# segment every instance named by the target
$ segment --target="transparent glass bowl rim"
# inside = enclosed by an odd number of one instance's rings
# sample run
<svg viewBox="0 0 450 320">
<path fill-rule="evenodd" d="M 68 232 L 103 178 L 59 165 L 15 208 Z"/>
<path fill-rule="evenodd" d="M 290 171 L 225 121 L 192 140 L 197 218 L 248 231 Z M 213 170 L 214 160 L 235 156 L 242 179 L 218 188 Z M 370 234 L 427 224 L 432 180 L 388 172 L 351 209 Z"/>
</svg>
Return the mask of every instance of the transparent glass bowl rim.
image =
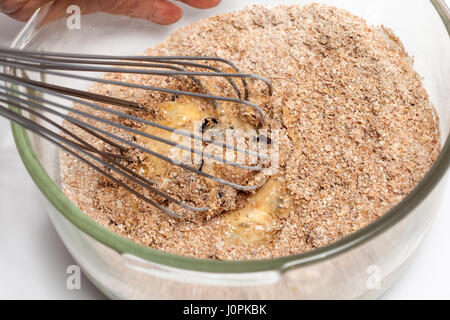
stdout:
<svg viewBox="0 0 450 320">
<path fill-rule="evenodd" d="M 73 204 L 53 181 L 42 166 L 34 151 L 27 133 L 22 127 L 12 124 L 13 134 L 18 151 L 29 173 L 43 194 L 58 211 L 70 222 L 91 237 L 120 253 L 132 254 L 146 260 L 172 267 L 194 271 L 222 273 L 245 273 L 278 270 L 283 271 L 313 263 L 317 263 L 343 253 L 360 245 L 386 231 L 404 218 L 425 199 L 443 177 L 450 164 L 450 140 L 448 136 L 439 157 L 429 172 L 410 194 L 399 204 L 372 224 L 330 245 L 307 253 L 272 259 L 260 260 L 224 261 L 201 259 L 171 254 L 138 244 L 115 233 L 95 222 Z M 443 0 L 430 0 L 440 16 L 450 36 L 450 12 Z M 21 36 L 34 25 L 35 20 L 39 14 L 39 9 L 19 34 L 13 44 L 20 43 Z"/>
</svg>

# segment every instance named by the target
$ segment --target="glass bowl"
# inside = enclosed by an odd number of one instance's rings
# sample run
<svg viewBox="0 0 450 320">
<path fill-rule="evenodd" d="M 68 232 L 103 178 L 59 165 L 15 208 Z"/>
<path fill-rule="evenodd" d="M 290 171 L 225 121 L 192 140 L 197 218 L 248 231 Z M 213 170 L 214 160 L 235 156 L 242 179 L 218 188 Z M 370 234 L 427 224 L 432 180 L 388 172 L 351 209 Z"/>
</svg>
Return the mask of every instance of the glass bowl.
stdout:
<svg viewBox="0 0 450 320">
<path fill-rule="evenodd" d="M 443 198 L 445 187 L 442 179 L 450 163 L 450 127 L 450 17 L 448 9 L 441 0 L 426 1 L 420 0 L 381 0 L 375 1 L 344 0 L 339 1 L 314 1 L 334 5 L 364 18 L 371 24 L 389 26 L 400 37 L 409 53 L 415 57 L 415 68 L 424 79 L 424 84 L 440 118 L 443 149 L 432 169 L 414 190 L 397 206 L 371 225 L 329 246 L 304 254 L 268 260 L 235 261 L 231 262 L 198 259 L 170 254 L 137 244 L 114 233 L 96 223 L 66 198 L 60 188 L 59 153 L 54 146 L 16 125 L 12 127 L 17 146 L 26 167 L 42 193 L 48 213 L 63 242 L 89 278 L 110 298 L 203 299 L 346 299 L 379 297 L 393 282 L 412 257 L 424 237 Z M 52 9 L 50 4 L 36 12 L 15 40 L 13 47 L 19 49 L 29 49 L 76 53 L 134 55 L 166 38 L 176 28 L 205 17 L 242 8 L 246 5 L 257 3 L 272 5 L 279 3 L 306 4 L 313 1 L 267 1 L 227 0 L 215 9 L 200 11 L 185 8 L 185 17 L 174 26 L 158 26 L 145 21 L 98 13 L 81 17 L 81 29 L 67 29 L 65 18 L 47 25 L 41 24 Z M 64 84 L 86 90 L 86 84 L 73 81 Z"/>
</svg>

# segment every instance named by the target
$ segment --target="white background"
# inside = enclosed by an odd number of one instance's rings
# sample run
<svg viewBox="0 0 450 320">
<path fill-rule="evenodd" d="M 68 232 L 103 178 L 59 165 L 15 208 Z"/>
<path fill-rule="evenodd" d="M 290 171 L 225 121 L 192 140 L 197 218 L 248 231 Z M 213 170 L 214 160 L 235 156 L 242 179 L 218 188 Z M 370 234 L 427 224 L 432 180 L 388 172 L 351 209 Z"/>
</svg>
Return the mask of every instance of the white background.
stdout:
<svg viewBox="0 0 450 320">
<path fill-rule="evenodd" d="M 106 298 L 85 278 L 81 278 L 81 290 L 68 290 L 66 286 L 67 267 L 76 263 L 63 246 L 40 203 L 37 189 L 27 173 L 15 148 L 8 121 L 0 119 L 0 299 L 102 299 Z M 387 299 L 450 299 L 450 186 L 447 185 L 447 197 L 431 229 L 415 259 L 396 283 L 382 298 Z M 0 46 L 8 46 L 22 26 L 22 24 L 0 14 Z M 446 174 L 445 180 L 450 182 L 450 174 Z M 449 5 L 450 0 L 446 0 Z"/>
</svg>

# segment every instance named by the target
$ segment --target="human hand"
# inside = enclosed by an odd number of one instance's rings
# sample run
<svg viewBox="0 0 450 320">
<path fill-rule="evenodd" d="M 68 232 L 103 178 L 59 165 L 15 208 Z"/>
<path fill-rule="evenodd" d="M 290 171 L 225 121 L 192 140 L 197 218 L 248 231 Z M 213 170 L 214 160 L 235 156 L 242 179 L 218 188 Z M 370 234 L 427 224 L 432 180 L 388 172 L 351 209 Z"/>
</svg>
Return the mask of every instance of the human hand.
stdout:
<svg viewBox="0 0 450 320">
<path fill-rule="evenodd" d="M 113 14 L 126 15 L 135 18 L 146 19 L 159 24 L 165 25 L 174 23 L 180 19 L 183 13 L 180 7 L 167 0 L 70 0 L 0 0 L 0 11 L 17 20 L 26 21 L 31 17 L 35 10 L 49 3 L 53 2 L 48 20 L 53 21 L 65 16 L 67 7 L 74 4 L 79 6 L 82 14 L 88 14 L 100 11 Z M 193 7 L 201 9 L 211 8 L 219 4 L 221 0 L 174 0 L 185 3 Z"/>
</svg>

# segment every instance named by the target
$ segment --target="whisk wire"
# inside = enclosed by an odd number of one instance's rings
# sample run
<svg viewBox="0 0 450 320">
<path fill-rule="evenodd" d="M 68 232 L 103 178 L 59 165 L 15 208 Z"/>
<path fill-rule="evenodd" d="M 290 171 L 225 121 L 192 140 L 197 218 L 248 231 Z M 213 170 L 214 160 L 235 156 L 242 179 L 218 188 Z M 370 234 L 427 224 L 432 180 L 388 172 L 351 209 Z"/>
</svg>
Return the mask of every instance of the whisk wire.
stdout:
<svg viewBox="0 0 450 320">
<path fill-rule="evenodd" d="M 29 93 L 29 89 L 80 104 L 96 110 L 134 121 L 206 143 L 262 159 L 268 159 L 267 155 L 251 150 L 247 150 L 187 131 L 172 128 L 113 109 L 101 106 L 93 102 L 131 109 L 140 110 L 141 106 L 136 102 L 47 83 L 9 74 L 0 74 L 0 79 L 15 86 L 28 88 L 27 93 L 7 86 L 0 86 L 0 115 L 18 124 L 44 138 L 89 166 L 113 182 L 123 187 L 138 197 L 172 217 L 180 218 L 180 215 L 142 194 L 107 171 L 114 172 L 126 180 L 144 188 L 168 201 L 194 212 L 205 212 L 209 207 L 195 207 L 177 199 L 158 189 L 155 183 L 122 164 L 119 160 L 131 160 L 123 153 L 132 148 L 138 150 L 216 182 L 243 191 L 257 190 L 263 184 L 244 186 L 218 177 L 168 157 L 92 124 L 100 123 L 120 129 L 228 165 L 247 170 L 256 171 L 262 170 L 260 165 L 250 166 L 225 159 L 182 144 L 178 144 L 172 141 L 96 115 L 46 99 L 38 95 Z M 260 76 L 242 73 L 234 63 L 223 58 L 209 57 L 162 56 L 161 57 L 88 55 L 23 51 L 0 48 L 0 66 L 16 69 L 44 73 L 56 76 L 131 88 L 155 91 L 180 96 L 186 96 L 210 100 L 217 109 L 218 101 L 231 102 L 251 107 L 259 113 L 262 125 L 264 118 L 264 111 L 257 105 L 249 101 L 248 79 L 262 81 L 267 85 L 268 93 L 272 95 L 273 89 L 269 81 Z M 60 71 L 142 74 L 152 76 L 180 77 L 187 76 L 202 92 L 195 92 L 158 87 L 62 72 Z M 51 114 L 69 122 L 120 151 L 117 153 L 100 150 L 87 142 L 79 136 L 42 114 L 42 112 Z M 210 94 L 201 81 L 200 77 L 222 77 L 231 85 L 237 97 L 226 97 Z M 220 68 L 199 63 L 201 61 L 210 61 L 224 64 L 236 72 L 223 72 Z M 52 130 L 21 114 L 19 110 L 39 118 L 50 126 Z M 240 79 L 244 91 L 243 95 L 234 79 Z M 80 118 L 93 120 L 95 122 L 84 122 Z M 187 70 L 183 67 L 196 68 L 196 71 Z M 18 112 L 8 109 L 7 105 L 15 108 Z M 66 110 L 66 114 L 55 109 Z M 81 117 L 74 118 L 75 114 Z"/>
</svg>

